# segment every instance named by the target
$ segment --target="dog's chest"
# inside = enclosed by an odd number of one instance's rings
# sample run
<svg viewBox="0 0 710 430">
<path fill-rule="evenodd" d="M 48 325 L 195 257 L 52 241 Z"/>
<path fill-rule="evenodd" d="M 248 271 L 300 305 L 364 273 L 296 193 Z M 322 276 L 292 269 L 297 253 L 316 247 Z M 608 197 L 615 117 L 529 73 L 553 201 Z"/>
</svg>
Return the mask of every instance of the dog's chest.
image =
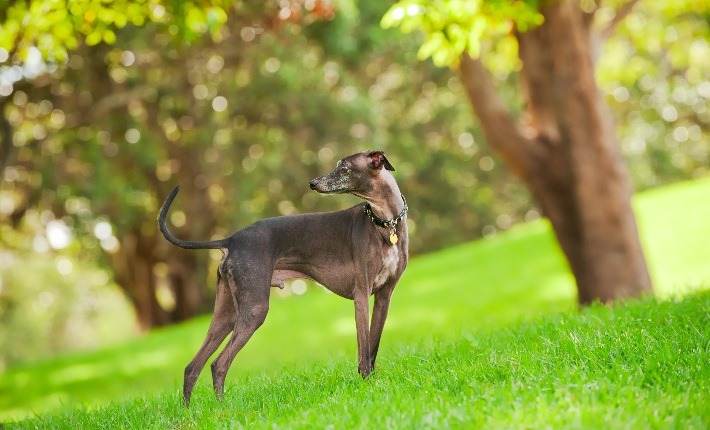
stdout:
<svg viewBox="0 0 710 430">
<path fill-rule="evenodd" d="M 382 259 L 383 263 L 383 266 L 379 273 L 375 276 L 374 287 L 376 288 L 380 287 L 391 277 L 396 273 L 398 267 L 399 259 L 399 249 L 395 246 L 390 246 L 385 252 Z"/>
</svg>

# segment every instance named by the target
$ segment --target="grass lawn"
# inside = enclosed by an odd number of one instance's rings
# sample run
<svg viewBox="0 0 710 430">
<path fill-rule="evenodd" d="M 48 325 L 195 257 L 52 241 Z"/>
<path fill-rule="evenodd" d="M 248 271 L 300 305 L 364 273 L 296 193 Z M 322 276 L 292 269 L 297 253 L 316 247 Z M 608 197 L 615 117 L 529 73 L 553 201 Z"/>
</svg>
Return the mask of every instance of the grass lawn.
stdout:
<svg viewBox="0 0 710 430">
<path fill-rule="evenodd" d="M 216 404 L 210 391 L 208 371 L 200 378 L 189 413 L 178 406 L 182 370 L 202 342 L 209 319 L 199 318 L 179 326 L 153 332 L 124 344 L 83 354 L 73 354 L 12 368 L 0 376 L 0 422 L 8 422 L 53 410 L 58 412 L 24 424 L 56 427 L 60 425 L 126 427 L 264 427 L 273 422 L 283 427 L 370 426 L 401 428 L 482 425 L 494 427 L 586 426 L 618 420 L 630 428 L 649 423 L 663 427 L 666 418 L 677 419 L 679 428 L 708 427 L 708 416 L 700 408 L 708 390 L 708 293 L 700 294 L 680 303 L 647 301 L 618 309 L 597 308 L 576 314 L 574 282 L 545 222 L 517 226 L 495 238 L 470 243 L 413 259 L 394 295 L 391 314 L 384 332 L 376 375 L 363 382 L 357 374 L 353 304 L 313 286 L 308 294 L 283 299 L 273 295 L 269 317 L 233 363 L 227 382 L 230 387 L 224 404 Z M 641 195 L 635 200 L 642 239 L 659 298 L 710 287 L 710 250 L 710 179 L 675 185 Z M 70 411 L 79 405 L 94 406 L 116 401 L 105 409 Z"/>
<path fill-rule="evenodd" d="M 208 387 L 201 385 L 194 395 L 190 411 L 181 406 L 177 387 L 159 394 L 116 403 L 92 410 L 70 408 L 20 424 L 37 428 L 157 428 L 287 428 L 495 428 L 655 428 L 706 429 L 710 423 L 707 397 L 710 390 L 710 293 L 704 292 L 679 302 L 647 300 L 613 308 L 598 306 L 579 313 L 565 313 L 549 316 L 510 328 L 465 332 L 453 339 L 401 347 L 383 357 L 376 372 L 363 382 L 353 370 L 352 360 L 341 358 L 288 369 L 276 375 L 240 375 L 220 404 Z"/>
</svg>

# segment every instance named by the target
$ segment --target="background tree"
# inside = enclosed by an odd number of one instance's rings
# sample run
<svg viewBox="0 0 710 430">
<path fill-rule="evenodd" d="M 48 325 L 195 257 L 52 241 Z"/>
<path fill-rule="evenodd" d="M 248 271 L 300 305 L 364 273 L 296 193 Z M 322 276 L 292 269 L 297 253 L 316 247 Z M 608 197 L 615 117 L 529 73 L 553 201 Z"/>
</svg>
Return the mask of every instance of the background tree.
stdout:
<svg viewBox="0 0 710 430">
<path fill-rule="evenodd" d="M 383 17 L 384 26 L 398 26 L 404 31 L 423 30 L 426 38 L 419 52 L 421 58 L 431 56 L 436 64 L 457 66 L 464 89 L 485 133 L 487 141 L 509 167 L 525 184 L 549 219 L 577 282 L 579 303 L 587 304 L 598 299 L 606 302 L 650 292 L 651 282 L 641 248 L 630 199 L 632 189 L 616 137 L 614 123 L 596 83 L 595 72 L 600 46 L 637 4 L 635 0 L 622 3 L 614 10 L 601 6 L 601 2 L 569 0 L 542 2 L 468 2 L 455 0 L 433 3 L 409 0 L 400 2 Z M 492 65 L 516 50 L 520 66 L 521 113 L 516 117 L 497 93 L 495 82 L 482 60 L 489 54 L 493 55 Z M 514 68 L 516 63 L 509 60 L 506 65 Z M 502 70 L 499 63 L 493 69 Z"/>
<path fill-rule="evenodd" d="M 206 23 L 211 15 L 222 16 L 218 6 L 155 4 L 131 12 L 140 17 L 120 28 L 91 19 L 100 32 L 75 17 L 96 16 L 115 23 L 125 4 L 118 2 L 111 9 L 111 19 L 103 9 L 74 11 L 51 25 L 38 22 L 48 32 L 67 20 L 76 27 L 77 46 L 49 45 L 40 51 L 31 31 L 7 50 L 16 67 L 29 67 L 39 51 L 43 72 L 11 82 L 9 95 L 2 98 L 6 128 L 2 137 L 7 153 L 2 190 L 8 200 L 2 216 L 15 230 L 44 241 L 50 224 L 65 226 L 76 238 L 76 246 L 54 251 L 73 254 L 85 262 L 100 260 L 133 304 L 141 327 L 148 328 L 179 321 L 210 309 L 215 262 L 205 253 L 184 252 L 166 245 L 155 228 L 155 215 L 163 198 L 177 181 L 183 186 L 172 220 L 181 236 L 193 239 L 224 235 L 261 217 L 339 208 L 353 204 L 354 200 L 316 199 L 304 181 L 324 172 L 343 154 L 372 147 L 384 148 L 401 161 L 397 169 L 409 178 L 407 194 L 418 203 L 412 210 L 412 227 L 428 225 L 411 238 L 415 252 L 461 240 L 462 233 L 474 237 L 503 214 L 505 228 L 528 211 L 526 199 L 493 198 L 517 191 L 475 142 L 480 134 L 467 123 L 465 109 L 453 101 L 458 83 L 446 72 L 421 62 L 411 69 L 400 64 L 414 62 L 415 41 L 402 51 L 403 41 L 377 25 L 384 6 L 334 12 L 327 4 L 271 3 L 259 7 L 237 3 L 229 7 L 212 29 Z M 461 176 L 455 171 L 472 160 L 484 160 L 481 176 L 489 187 L 474 187 L 479 179 L 472 173 Z M 29 253 L 41 251 L 32 241 L 16 241 L 5 231 L 4 243 Z M 403 157 L 420 147 L 422 134 L 431 153 L 426 157 Z M 115 34 L 107 41 L 91 34 Z M 34 225 L 35 211 L 45 215 Z M 441 193 L 425 192 L 433 186 Z"/>
</svg>

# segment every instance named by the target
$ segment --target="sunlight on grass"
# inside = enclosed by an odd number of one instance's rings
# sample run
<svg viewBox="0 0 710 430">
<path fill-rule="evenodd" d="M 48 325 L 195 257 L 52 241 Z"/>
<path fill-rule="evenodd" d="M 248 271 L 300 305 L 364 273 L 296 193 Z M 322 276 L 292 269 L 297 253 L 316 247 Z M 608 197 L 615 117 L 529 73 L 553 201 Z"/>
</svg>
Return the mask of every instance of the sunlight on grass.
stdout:
<svg viewBox="0 0 710 430">
<path fill-rule="evenodd" d="M 126 374 L 138 374 L 146 370 L 161 368 L 172 361 L 171 354 L 167 351 L 150 351 L 136 356 L 129 361 L 131 362 L 126 362 L 122 369 Z"/>
<path fill-rule="evenodd" d="M 672 185 L 645 193 L 642 198 L 637 199 L 635 206 L 639 225 L 639 229 L 650 271 L 654 282 L 655 294 L 660 297 L 668 297 L 688 294 L 708 284 L 710 277 L 710 249 L 707 242 L 710 234 L 710 177 L 706 179 Z"/>
<path fill-rule="evenodd" d="M 47 379 L 48 385 L 58 386 L 77 382 L 95 378 L 100 376 L 104 376 L 115 371 L 106 364 L 102 365 L 98 364 L 80 364 L 61 369 L 49 375 Z"/>
</svg>

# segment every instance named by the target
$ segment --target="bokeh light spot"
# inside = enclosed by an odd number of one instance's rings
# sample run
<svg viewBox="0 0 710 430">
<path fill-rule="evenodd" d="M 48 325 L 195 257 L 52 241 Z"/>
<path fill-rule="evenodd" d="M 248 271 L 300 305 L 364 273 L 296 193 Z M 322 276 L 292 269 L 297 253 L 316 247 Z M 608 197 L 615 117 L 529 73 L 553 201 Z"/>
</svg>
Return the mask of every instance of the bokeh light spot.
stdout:
<svg viewBox="0 0 710 430">
<path fill-rule="evenodd" d="M 64 249 L 71 243 L 72 237 L 71 231 L 67 225 L 61 221 L 53 220 L 48 222 L 46 228 L 46 235 L 49 245 L 54 249 Z"/>
<path fill-rule="evenodd" d="M 221 112 L 227 109 L 228 103 L 227 99 L 222 96 L 218 96 L 213 99 L 212 104 L 213 109 L 217 112 Z"/>
<path fill-rule="evenodd" d="M 296 279 L 291 282 L 291 283 L 290 287 L 293 293 L 297 295 L 301 295 L 305 293 L 307 290 L 307 284 L 305 280 L 300 279 Z"/>
</svg>

